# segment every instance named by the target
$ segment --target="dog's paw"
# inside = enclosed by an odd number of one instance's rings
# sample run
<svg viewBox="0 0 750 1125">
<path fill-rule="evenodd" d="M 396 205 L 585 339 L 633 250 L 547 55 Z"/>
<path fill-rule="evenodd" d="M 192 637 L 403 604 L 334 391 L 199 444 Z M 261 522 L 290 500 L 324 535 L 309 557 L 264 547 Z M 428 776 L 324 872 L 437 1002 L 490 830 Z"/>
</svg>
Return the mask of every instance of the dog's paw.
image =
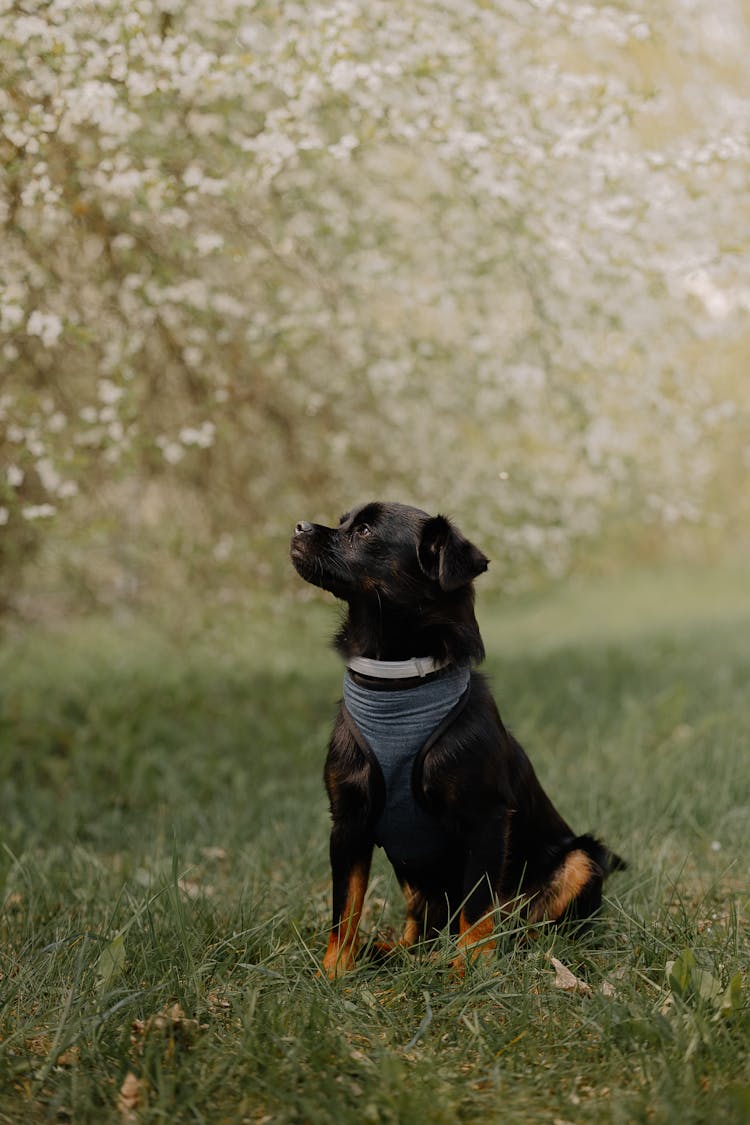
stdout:
<svg viewBox="0 0 750 1125">
<path fill-rule="evenodd" d="M 376 962 L 381 962 L 385 960 L 395 952 L 399 947 L 399 943 L 385 940 L 378 940 L 372 942 L 368 947 L 366 952 L 368 960 Z"/>
<path fill-rule="evenodd" d="M 495 942 L 486 942 L 479 946 L 461 948 L 450 962 L 450 975 L 458 981 L 463 981 L 469 966 L 486 963 L 487 959 L 494 957 L 495 947 Z"/>
<path fill-rule="evenodd" d="M 323 971 L 332 981 L 354 968 L 356 956 L 354 948 L 350 946 L 340 946 L 330 944 L 323 960 Z"/>
<path fill-rule="evenodd" d="M 496 943 L 494 935 L 494 919 L 491 914 L 470 925 L 462 918 L 461 924 L 462 928 L 457 945 L 457 952 L 450 965 L 452 975 L 463 980 L 467 966 L 494 954 Z"/>
<path fill-rule="evenodd" d="M 463 952 L 458 954 L 451 960 L 449 965 L 451 977 L 458 981 L 463 981 L 466 974 L 467 964 L 467 960 L 466 956 Z"/>
</svg>

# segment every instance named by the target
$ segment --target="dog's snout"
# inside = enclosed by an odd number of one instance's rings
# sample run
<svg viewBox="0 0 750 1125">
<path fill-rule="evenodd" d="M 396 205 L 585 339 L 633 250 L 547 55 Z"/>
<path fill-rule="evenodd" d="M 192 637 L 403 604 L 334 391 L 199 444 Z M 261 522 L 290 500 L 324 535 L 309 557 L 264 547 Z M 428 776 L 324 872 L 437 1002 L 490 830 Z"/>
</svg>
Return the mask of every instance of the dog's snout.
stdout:
<svg viewBox="0 0 750 1125">
<path fill-rule="evenodd" d="M 307 521 L 299 521 L 296 525 L 294 531 L 294 535 L 301 535 L 308 534 L 313 531 L 313 525 Z"/>
</svg>

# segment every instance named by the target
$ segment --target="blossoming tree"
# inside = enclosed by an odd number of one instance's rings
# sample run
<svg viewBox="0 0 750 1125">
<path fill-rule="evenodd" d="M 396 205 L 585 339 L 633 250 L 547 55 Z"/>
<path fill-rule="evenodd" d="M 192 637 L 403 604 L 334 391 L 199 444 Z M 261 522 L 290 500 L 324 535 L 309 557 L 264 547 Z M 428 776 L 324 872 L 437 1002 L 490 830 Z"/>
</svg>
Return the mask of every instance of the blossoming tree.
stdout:
<svg viewBox="0 0 750 1125">
<path fill-rule="evenodd" d="M 306 3 L 220 0 L 208 5 L 160 0 L 51 0 L 44 4 L 0 2 L 0 118 L 2 258 L 0 277 L 0 559 L 22 558 L 42 532 L 108 513 L 130 531 L 147 519 L 226 558 L 239 545 L 258 554 L 297 517 L 384 491 L 451 511 L 493 548 L 506 579 L 531 559 L 562 571 L 577 540 L 597 533 L 613 514 L 669 524 L 712 518 L 710 494 L 747 432 L 740 383 L 750 307 L 750 261 L 747 244 L 750 109 L 742 87 L 749 33 L 739 0 L 681 0 L 667 12 L 645 0 L 587 4 L 561 0 L 462 0 L 449 4 L 348 0 Z"/>
</svg>

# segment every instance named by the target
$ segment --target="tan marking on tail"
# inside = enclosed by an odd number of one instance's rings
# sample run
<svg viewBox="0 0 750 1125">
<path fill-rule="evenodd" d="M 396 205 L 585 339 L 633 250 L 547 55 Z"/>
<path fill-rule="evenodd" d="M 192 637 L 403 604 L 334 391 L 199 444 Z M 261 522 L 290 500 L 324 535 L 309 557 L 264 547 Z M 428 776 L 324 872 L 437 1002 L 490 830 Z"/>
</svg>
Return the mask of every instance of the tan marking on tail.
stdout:
<svg viewBox="0 0 750 1125">
<path fill-rule="evenodd" d="M 568 854 L 560 868 L 554 872 L 550 882 L 537 896 L 530 907 L 527 919 L 531 922 L 538 922 L 543 920 L 556 921 L 562 916 L 567 908 L 586 886 L 594 872 L 594 864 L 590 857 L 580 849 Z"/>
</svg>

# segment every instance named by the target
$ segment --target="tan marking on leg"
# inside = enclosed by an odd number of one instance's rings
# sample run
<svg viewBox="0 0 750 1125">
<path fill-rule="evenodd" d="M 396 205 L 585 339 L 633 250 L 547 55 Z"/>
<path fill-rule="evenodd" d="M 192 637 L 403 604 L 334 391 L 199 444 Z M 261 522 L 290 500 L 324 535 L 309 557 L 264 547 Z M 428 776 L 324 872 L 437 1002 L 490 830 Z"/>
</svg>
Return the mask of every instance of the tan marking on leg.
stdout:
<svg viewBox="0 0 750 1125">
<path fill-rule="evenodd" d="M 483 942 L 481 949 L 483 951 L 488 948 L 494 948 L 485 940 L 492 935 L 494 928 L 494 918 L 492 913 L 486 915 L 471 925 L 466 918 L 464 910 L 462 910 L 459 921 L 459 937 L 458 944 L 459 948 L 466 948 L 479 942 Z"/>
<path fill-rule="evenodd" d="M 594 871 L 593 862 L 585 852 L 577 850 L 568 854 L 560 868 L 555 871 L 549 883 L 541 891 L 530 906 L 528 917 L 529 922 L 556 921 L 562 916 L 567 908 L 588 883 Z"/>
<path fill-rule="evenodd" d="M 458 953 L 451 963 L 452 970 L 458 977 L 463 977 L 465 971 L 467 960 L 475 961 L 479 955 L 489 955 L 493 953 L 496 945 L 495 940 L 490 940 L 495 928 L 494 917 L 492 913 L 486 915 L 471 925 L 462 910 L 459 920 L 459 938 L 457 943 Z"/>
<path fill-rule="evenodd" d="M 398 944 L 405 947 L 410 947 L 416 944 L 422 935 L 425 905 L 423 897 L 421 893 L 405 883 L 403 887 L 407 911 L 404 929 Z"/>
<path fill-rule="evenodd" d="M 414 945 L 418 942 L 421 935 L 421 928 L 418 920 L 412 916 L 407 916 L 402 936 L 398 944 L 405 947 L 410 947 Z"/>
<path fill-rule="evenodd" d="M 369 876 L 369 864 L 354 867 L 349 876 L 346 901 L 340 922 L 330 932 L 327 950 L 323 960 L 323 968 L 331 979 L 354 967 L 359 940 L 359 928 Z"/>
</svg>

